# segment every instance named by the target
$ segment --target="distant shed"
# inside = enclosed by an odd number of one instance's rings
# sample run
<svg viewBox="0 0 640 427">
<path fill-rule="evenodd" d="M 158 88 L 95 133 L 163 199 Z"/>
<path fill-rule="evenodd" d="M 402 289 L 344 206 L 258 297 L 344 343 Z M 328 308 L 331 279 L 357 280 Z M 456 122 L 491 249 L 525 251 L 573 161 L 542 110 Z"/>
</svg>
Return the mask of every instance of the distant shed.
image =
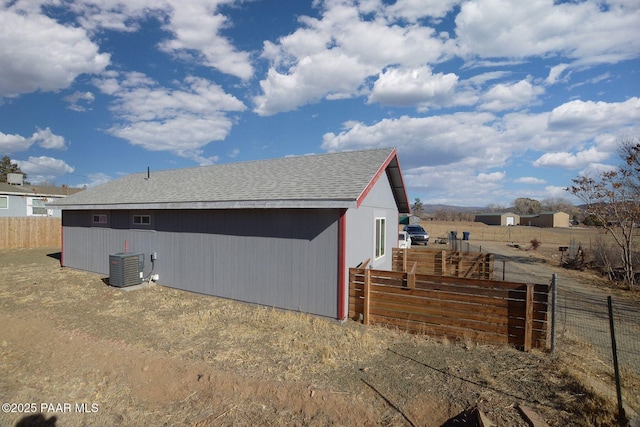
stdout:
<svg viewBox="0 0 640 427">
<path fill-rule="evenodd" d="M 529 225 L 541 227 L 570 227 L 570 215 L 567 213 L 559 211 L 553 212 L 542 212 L 537 215 L 533 215 L 521 216 L 520 225 Z"/>
<path fill-rule="evenodd" d="M 475 214 L 475 222 L 481 222 L 489 225 L 512 226 L 520 224 L 520 216 L 517 214 L 509 212 L 504 213 L 495 213 Z"/>
</svg>

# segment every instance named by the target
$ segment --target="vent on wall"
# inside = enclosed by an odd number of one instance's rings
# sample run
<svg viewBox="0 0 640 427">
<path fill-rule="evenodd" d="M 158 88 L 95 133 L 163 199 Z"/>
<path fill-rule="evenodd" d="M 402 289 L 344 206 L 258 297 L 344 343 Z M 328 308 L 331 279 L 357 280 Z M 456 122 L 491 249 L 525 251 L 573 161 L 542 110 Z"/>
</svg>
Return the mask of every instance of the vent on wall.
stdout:
<svg viewBox="0 0 640 427">
<path fill-rule="evenodd" d="M 143 278 L 144 260 L 144 254 L 128 253 L 117 253 L 115 254 L 109 255 L 109 285 L 117 287 L 123 287 L 136 285 L 141 283 Z"/>
</svg>

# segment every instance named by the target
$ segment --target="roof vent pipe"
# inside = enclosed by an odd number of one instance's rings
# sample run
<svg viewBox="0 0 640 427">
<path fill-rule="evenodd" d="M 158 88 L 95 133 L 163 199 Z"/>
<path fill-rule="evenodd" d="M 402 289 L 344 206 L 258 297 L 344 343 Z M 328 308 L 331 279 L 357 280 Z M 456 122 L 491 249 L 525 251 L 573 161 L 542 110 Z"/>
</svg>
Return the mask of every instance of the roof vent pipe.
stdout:
<svg viewBox="0 0 640 427">
<path fill-rule="evenodd" d="M 150 168 L 148 165 L 147 170 L 147 178 L 145 179 L 149 180 L 150 178 Z"/>
</svg>

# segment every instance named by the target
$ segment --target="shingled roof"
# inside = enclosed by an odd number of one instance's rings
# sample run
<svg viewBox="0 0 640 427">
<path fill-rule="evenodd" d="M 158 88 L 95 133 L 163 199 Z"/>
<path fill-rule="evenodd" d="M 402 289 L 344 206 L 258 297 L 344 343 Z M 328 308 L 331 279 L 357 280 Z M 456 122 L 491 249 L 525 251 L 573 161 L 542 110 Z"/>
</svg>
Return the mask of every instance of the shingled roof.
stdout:
<svg viewBox="0 0 640 427">
<path fill-rule="evenodd" d="M 129 175 L 81 192 L 50 204 L 51 208 L 74 209 L 212 209 L 251 208 L 343 208 L 356 207 L 377 179 L 389 179 L 399 211 L 403 213 L 409 212 L 410 208 L 395 148 L 380 149 L 291 157 L 171 170 L 146 172 Z"/>
<path fill-rule="evenodd" d="M 49 186 L 34 186 L 29 184 L 21 185 L 12 185 L 5 182 L 0 182 L 0 194 L 7 195 L 12 195 L 42 197 L 64 197 L 82 191 L 82 189 L 77 188 Z"/>
</svg>

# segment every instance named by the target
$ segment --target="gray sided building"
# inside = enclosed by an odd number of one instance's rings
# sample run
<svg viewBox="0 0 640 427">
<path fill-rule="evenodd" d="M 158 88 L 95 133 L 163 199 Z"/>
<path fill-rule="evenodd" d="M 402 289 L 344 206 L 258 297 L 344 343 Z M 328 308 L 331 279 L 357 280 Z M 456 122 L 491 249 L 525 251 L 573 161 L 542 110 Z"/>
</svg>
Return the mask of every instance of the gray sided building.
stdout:
<svg viewBox="0 0 640 427">
<path fill-rule="evenodd" d="M 109 275 L 109 255 L 124 252 L 145 254 L 145 275 L 151 272 L 150 254 L 158 254 L 152 272 L 159 275 L 158 284 L 194 292 L 341 319 L 346 317 L 348 310 L 348 269 L 368 259 L 374 268 L 391 269 L 391 248 L 397 246 L 397 226 L 399 213 L 409 213 L 410 208 L 396 151 L 390 148 L 237 163 L 130 175 L 55 202 L 51 206 L 62 210 L 62 266 Z"/>
</svg>

